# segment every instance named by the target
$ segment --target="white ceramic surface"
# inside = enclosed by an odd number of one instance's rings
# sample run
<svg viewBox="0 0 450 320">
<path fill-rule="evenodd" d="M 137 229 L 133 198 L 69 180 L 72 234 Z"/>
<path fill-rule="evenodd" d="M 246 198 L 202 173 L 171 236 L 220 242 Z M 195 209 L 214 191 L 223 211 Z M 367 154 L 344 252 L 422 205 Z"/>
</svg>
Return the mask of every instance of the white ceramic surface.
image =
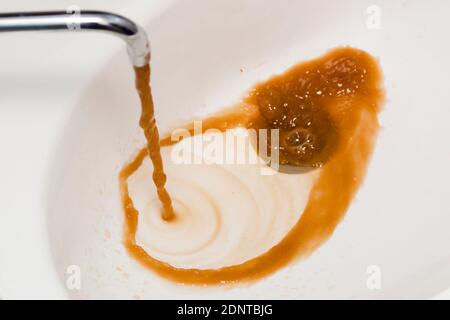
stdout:
<svg viewBox="0 0 450 320">
<path fill-rule="evenodd" d="M 293 1 L 228 0 L 135 1 L 123 4 L 119 1 L 78 1 L 80 6 L 116 11 L 132 18 L 145 26 L 152 44 L 153 87 L 157 109 L 156 114 L 162 131 L 193 117 L 231 105 L 256 82 L 284 70 L 294 63 L 317 56 L 336 46 L 349 45 L 366 50 L 379 58 L 385 77 L 387 101 L 381 120 L 383 126 L 366 180 L 347 215 L 330 240 L 310 257 L 254 285 L 220 289 L 181 287 L 166 283 L 138 265 L 126 255 L 121 244 L 122 217 L 117 180 L 118 170 L 144 142 L 137 126 L 139 111 L 131 70 L 121 42 L 101 35 L 32 34 L 0 35 L 2 50 L 0 64 L 0 140 L 3 152 L 0 164 L 2 212 L 0 216 L 0 296 L 7 298 L 351 298 L 429 298 L 450 286 L 450 206 L 446 198 L 450 185 L 450 171 L 446 165 L 450 157 L 447 139 L 450 133 L 448 124 L 450 92 L 447 88 L 450 24 L 447 19 L 449 1 Z M 24 2 L 19 5 L 7 0 L 1 3 L 0 10 L 65 8 L 61 1 Z M 82 290 L 66 290 L 66 270 L 69 265 L 80 265 L 82 272 Z M 368 268 L 374 265 L 381 271 L 381 290 L 367 288 Z M 369 29 L 367 25 L 371 5 L 377 5 L 381 13 L 380 29 Z"/>
</svg>

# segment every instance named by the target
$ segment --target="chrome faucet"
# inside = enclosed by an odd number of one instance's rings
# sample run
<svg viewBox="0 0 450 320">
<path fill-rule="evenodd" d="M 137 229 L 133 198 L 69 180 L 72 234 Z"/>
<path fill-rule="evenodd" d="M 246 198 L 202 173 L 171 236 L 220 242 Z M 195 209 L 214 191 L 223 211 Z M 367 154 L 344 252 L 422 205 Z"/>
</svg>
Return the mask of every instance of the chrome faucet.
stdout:
<svg viewBox="0 0 450 320">
<path fill-rule="evenodd" d="M 0 32 L 52 30 L 78 31 L 89 30 L 106 32 L 118 36 L 126 42 L 129 56 L 133 65 L 137 67 L 141 67 L 149 63 L 150 53 L 149 43 L 145 31 L 134 22 L 122 16 L 107 12 L 97 11 L 72 11 L 68 10 L 67 12 L 62 11 L 2 13 L 0 15 Z"/>
</svg>

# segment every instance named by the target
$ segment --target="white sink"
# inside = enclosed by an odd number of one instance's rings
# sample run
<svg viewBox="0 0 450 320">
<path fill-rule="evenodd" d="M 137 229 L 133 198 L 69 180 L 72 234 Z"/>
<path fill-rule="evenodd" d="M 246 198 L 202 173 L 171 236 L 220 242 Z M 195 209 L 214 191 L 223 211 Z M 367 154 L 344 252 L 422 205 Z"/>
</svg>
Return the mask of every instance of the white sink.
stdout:
<svg viewBox="0 0 450 320">
<path fill-rule="evenodd" d="M 450 206 L 445 196 L 450 187 L 449 150 L 447 146 L 450 91 L 446 88 L 450 49 L 447 15 L 450 5 L 447 1 L 378 1 L 378 7 L 371 7 L 372 1 L 342 1 L 332 5 L 330 1 L 188 0 L 153 2 L 129 1 L 125 8 L 120 1 L 79 1 L 79 5 L 123 14 L 142 24 L 148 33 L 152 46 L 153 88 L 158 122 L 163 133 L 179 123 L 233 104 L 254 84 L 302 60 L 315 57 L 336 46 L 349 45 L 363 49 L 378 57 L 384 72 L 387 101 L 381 120 L 383 126 L 365 183 L 344 220 L 329 241 L 310 257 L 254 285 L 227 289 L 193 289 L 173 285 L 159 279 L 127 256 L 122 245 L 122 216 L 117 178 L 120 168 L 144 143 L 138 126 L 139 108 L 132 72 L 123 45 L 119 40 L 97 34 L 1 34 L 3 58 L 0 62 L 0 140 L 4 154 L 0 161 L 2 212 L 0 216 L 0 296 L 7 298 L 380 298 L 429 298 L 450 287 L 450 232 Z M 81 290 L 66 288 L 67 270 L 74 265 L 81 268 Z M 375 290 L 366 284 L 374 269 L 381 272 L 381 289 Z M 368 27 L 367 21 L 379 8 L 381 13 L 380 29 Z M 59 9 L 56 0 L 30 5 L 30 9 Z M 0 11 L 21 10 L 10 0 L 0 5 Z"/>
</svg>

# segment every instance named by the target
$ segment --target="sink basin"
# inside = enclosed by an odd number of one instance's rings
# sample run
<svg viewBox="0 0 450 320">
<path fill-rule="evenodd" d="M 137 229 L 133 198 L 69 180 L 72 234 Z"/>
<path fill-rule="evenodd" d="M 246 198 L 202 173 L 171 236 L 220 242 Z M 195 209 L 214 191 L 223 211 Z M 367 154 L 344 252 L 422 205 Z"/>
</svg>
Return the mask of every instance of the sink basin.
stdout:
<svg viewBox="0 0 450 320">
<path fill-rule="evenodd" d="M 6 211 L 0 218 L 0 292 L 6 298 L 20 297 L 165 299 L 208 298 L 290 298 L 429 298 L 450 287 L 449 204 L 445 196 L 450 187 L 450 171 L 446 165 L 450 156 L 447 146 L 450 91 L 446 88 L 450 46 L 441 39 L 448 39 L 450 29 L 446 17 L 450 4 L 443 1 L 379 1 L 376 7 L 369 1 L 293 1 L 287 0 L 265 1 L 188 0 L 149 4 L 133 0 L 125 9 L 117 2 L 106 7 L 98 0 L 98 8 L 116 11 L 135 19 L 145 27 L 152 45 L 152 86 L 160 131 L 167 133 L 177 125 L 236 103 L 254 84 L 286 69 L 295 63 L 318 56 L 337 46 L 348 45 L 365 50 L 379 58 L 385 77 L 387 100 L 381 119 L 382 128 L 365 182 L 344 219 L 330 239 L 307 259 L 298 262 L 253 285 L 209 288 L 188 287 L 171 284 L 142 267 L 128 256 L 122 244 L 123 220 L 118 184 L 118 172 L 145 143 L 138 125 L 140 109 L 131 67 L 121 44 L 115 39 L 104 40 L 104 35 L 74 35 L 77 46 L 67 43 L 60 51 L 72 54 L 64 63 L 61 57 L 43 67 L 33 67 L 34 75 L 23 70 L 12 82 L 1 76 L 1 86 L 10 90 L 9 97 L 23 100 L 21 109 L 0 111 L 12 120 L 0 128 L 10 160 L 2 160 L 5 185 L 0 192 L 8 197 Z M 36 83 L 36 109 L 20 96 L 20 87 L 32 88 Z M 90 44 L 103 53 L 73 62 Z M 23 119 L 17 141 L 12 143 L 13 122 Z M 80 273 L 80 287 L 70 285 L 74 270 Z M 40 81 L 39 72 L 45 80 L 56 74 L 51 82 Z M 374 276 L 379 278 L 378 286 L 371 285 Z M 7 36 L 12 43 L 20 36 Z M 61 37 L 47 33 L 46 38 Z"/>
</svg>

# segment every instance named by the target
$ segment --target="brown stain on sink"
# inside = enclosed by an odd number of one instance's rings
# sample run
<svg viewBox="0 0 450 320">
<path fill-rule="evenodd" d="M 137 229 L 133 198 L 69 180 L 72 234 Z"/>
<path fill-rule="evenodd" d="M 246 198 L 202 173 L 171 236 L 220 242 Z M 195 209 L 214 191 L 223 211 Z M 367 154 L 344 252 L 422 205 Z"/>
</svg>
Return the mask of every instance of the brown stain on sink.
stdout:
<svg viewBox="0 0 450 320">
<path fill-rule="evenodd" d="M 143 265 L 164 278 L 180 283 L 193 284 L 216 284 L 257 280 L 278 270 L 298 258 L 308 255 L 328 239 L 344 216 L 365 176 L 379 130 L 378 117 L 384 98 L 381 72 L 376 60 L 366 52 L 348 47 L 335 49 L 320 57 L 294 66 L 285 72 L 255 86 L 243 103 L 222 113 L 203 120 L 203 130 L 214 128 L 224 130 L 237 127 L 275 129 L 280 129 L 280 163 L 303 167 L 320 168 L 320 173 L 312 188 L 305 208 L 298 221 L 280 242 L 258 256 L 239 264 L 216 269 L 187 269 L 175 267 L 148 254 L 136 241 L 139 213 L 135 208 L 128 191 L 127 178 L 137 170 L 149 153 L 159 152 L 159 148 L 173 143 L 168 136 L 160 141 L 154 130 L 147 136 L 148 148 L 141 150 L 134 160 L 123 168 L 120 174 L 120 183 L 125 220 L 125 231 L 124 244 L 129 254 Z M 137 84 L 141 96 L 148 93 L 149 66 L 136 68 Z M 149 99 L 143 97 L 143 122 L 153 119 L 153 107 L 148 109 Z M 156 171 L 162 168 L 161 155 L 152 155 Z M 164 208 L 168 208 L 168 196 L 158 190 Z M 157 179 L 154 183 L 166 181 L 162 177 Z"/>
</svg>

